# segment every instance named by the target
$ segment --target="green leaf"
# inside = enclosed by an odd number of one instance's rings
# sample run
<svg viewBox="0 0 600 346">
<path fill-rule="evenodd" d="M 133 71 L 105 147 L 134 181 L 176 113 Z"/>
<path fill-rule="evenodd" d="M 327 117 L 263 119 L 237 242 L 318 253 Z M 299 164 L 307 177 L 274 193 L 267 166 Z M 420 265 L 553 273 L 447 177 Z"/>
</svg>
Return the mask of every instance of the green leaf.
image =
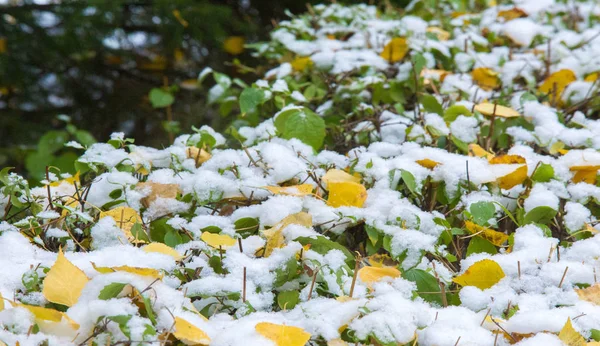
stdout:
<svg viewBox="0 0 600 346">
<path fill-rule="evenodd" d="M 436 278 L 432 275 L 425 271 L 420 269 L 413 268 L 406 271 L 402 274 L 402 277 L 407 280 L 416 283 L 417 289 L 417 294 L 426 301 L 432 303 L 436 303 L 441 306 L 443 305 L 440 287 Z"/>
<path fill-rule="evenodd" d="M 88 146 L 92 144 L 96 143 L 96 139 L 94 137 L 90 132 L 83 130 L 77 130 L 75 133 L 75 137 L 78 142 L 85 146 Z"/>
<path fill-rule="evenodd" d="M 422 54 L 416 54 L 411 57 L 411 60 L 414 66 L 414 69 L 416 76 L 420 76 L 420 74 L 422 70 L 426 65 L 427 64 L 427 60 L 425 58 Z"/>
<path fill-rule="evenodd" d="M 478 236 L 474 236 L 476 237 L 472 237 L 467 248 L 466 257 L 470 256 L 471 254 L 482 253 L 497 254 L 497 250 L 495 246 L 489 241 Z"/>
<path fill-rule="evenodd" d="M 292 280 L 298 276 L 298 270 L 299 266 L 295 256 L 287 261 L 283 268 L 279 268 L 275 270 L 276 277 L 273 283 L 274 287 L 279 287 Z"/>
<path fill-rule="evenodd" d="M 169 246 L 174 248 L 176 246 L 184 243 L 184 241 L 182 237 L 176 230 L 173 230 L 166 233 L 164 239 L 164 243 Z"/>
<path fill-rule="evenodd" d="M 132 317 L 131 315 L 118 315 L 116 316 L 110 316 L 106 317 L 107 319 L 116 323 L 119 325 L 119 328 L 127 338 L 130 338 L 130 330 L 127 324 Z"/>
<path fill-rule="evenodd" d="M 401 176 L 402 180 L 407 187 L 410 191 L 412 193 L 416 195 L 420 195 L 420 191 L 418 191 L 416 181 L 413 175 L 408 171 L 407 170 L 401 169 Z"/>
<path fill-rule="evenodd" d="M 465 106 L 459 105 L 454 105 L 450 107 L 449 107 L 444 111 L 444 115 L 443 115 L 445 122 L 450 123 L 454 121 L 461 115 L 469 117 L 473 115 L 472 114 L 469 109 L 468 110 Z"/>
<path fill-rule="evenodd" d="M 53 154 L 63 148 L 65 143 L 68 141 L 69 137 L 68 133 L 65 131 L 48 131 L 41 137 L 38 143 L 38 152 L 45 155 L 49 154 Z"/>
<path fill-rule="evenodd" d="M 536 182 L 548 182 L 552 179 L 554 178 L 554 170 L 551 164 L 541 163 L 537 168 L 531 177 L 532 180 Z"/>
<path fill-rule="evenodd" d="M 280 292 L 277 297 L 277 302 L 279 307 L 283 310 L 290 310 L 294 308 L 297 304 L 299 301 L 299 292 L 297 291 L 283 291 L 285 292 Z"/>
<path fill-rule="evenodd" d="M 247 88 L 242 91 L 239 98 L 240 110 L 243 113 L 252 112 L 256 107 L 262 103 L 264 97 L 264 93 L 262 90 L 253 88 Z"/>
<path fill-rule="evenodd" d="M 174 101 L 174 96 L 170 93 L 160 88 L 152 88 L 149 94 L 149 98 L 153 108 L 164 108 L 170 106 Z"/>
<path fill-rule="evenodd" d="M 471 204 L 470 208 L 470 212 L 473 218 L 473 221 L 479 225 L 484 226 L 488 224 L 488 220 L 494 217 L 495 213 L 495 206 L 493 202 L 484 201 L 480 201 L 475 203 Z"/>
<path fill-rule="evenodd" d="M 156 321 L 153 309 L 152 308 L 152 304 L 149 297 L 146 297 L 142 296 L 145 310 L 147 316 L 153 324 L 156 324 Z"/>
<path fill-rule="evenodd" d="M 325 129 L 325 123 L 323 119 L 313 112 L 306 108 L 301 109 L 292 109 L 282 112 L 275 120 L 275 125 L 281 137 L 287 139 L 296 138 L 318 150 L 322 145 L 326 134 Z"/>
<path fill-rule="evenodd" d="M 235 231 L 240 234 L 244 238 L 254 234 L 258 231 L 259 227 L 259 218 L 245 217 L 239 219 L 234 222 Z"/>
<path fill-rule="evenodd" d="M 442 116 L 444 112 L 442 107 L 441 105 L 433 95 L 427 94 L 423 94 L 425 95 L 422 95 L 420 100 L 425 110 L 426 111 L 430 113 L 435 113 L 441 116 Z"/>
<path fill-rule="evenodd" d="M 311 245 L 310 249 L 320 254 L 324 255 L 332 249 L 336 249 L 341 251 L 345 254 L 346 258 L 346 262 L 349 266 L 354 267 L 354 262 L 355 262 L 353 254 L 344 246 L 325 237 L 321 236 L 317 236 L 316 238 L 306 237 L 299 237 L 294 240 L 300 242 L 303 246 L 309 244 Z"/>
<path fill-rule="evenodd" d="M 98 299 L 105 300 L 110 300 L 108 299 L 116 298 L 122 291 L 127 284 L 125 283 L 112 283 L 110 284 L 105 286 L 100 292 Z"/>
<path fill-rule="evenodd" d="M 595 341 L 600 341 L 600 330 L 598 329 L 592 329 L 590 330 L 591 334 L 590 338 L 594 340 Z"/>
<path fill-rule="evenodd" d="M 546 206 L 540 206 L 531 210 L 525 215 L 524 220 L 524 224 L 535 223 L 547 224 L 557 215 L 557 211 L 550 207 Z"/>
<path fill-rule="evenodd" d="M 136 222 L 132 227 L 130 231 L 132 235 L 135 239 L 142 240 L 146 242 L 150 242 L 150 240 L 147 234 L 144 230 L 142 224 L 138 222 Z"/>
</svg>

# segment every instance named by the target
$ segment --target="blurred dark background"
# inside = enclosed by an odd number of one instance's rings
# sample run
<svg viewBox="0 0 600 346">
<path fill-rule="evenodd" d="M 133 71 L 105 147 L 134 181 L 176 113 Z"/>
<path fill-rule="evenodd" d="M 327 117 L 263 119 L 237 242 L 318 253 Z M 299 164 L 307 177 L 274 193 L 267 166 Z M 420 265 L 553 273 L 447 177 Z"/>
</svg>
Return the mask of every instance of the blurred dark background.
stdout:
<svg viewBox="0 0 600 346">
<path fill-rule="evenodd" d="M 236 59 L 251 67 L 259 64 L 242 44 L 267 40 L 269 32 L 277 22 L 288 18 L 285 12 L 300 13 L 307 11 L 307 3 L 317 4 L 324 1 L 270 0 L 46 0 L 0 0 L 0 167 L 12 166 L 18 172 L 35 180 L 43 177 L 46 166 L 55 166 L 64 171 L 72 171 L 77 150 L 63 147 L 70 139 L 85 144 L 107 140 L 112 132 L 120 131 L 135 139 L 136 144 L 159 147 L 169 145 L 169 140 L 180 131 L 189 132 L 190 127 L 207 124 L 223 131 L 218 114 L 205 103 L 206 88 L 198 87 L 194 82 L 201 70 L 207 66 L 251 83 L 259 77 L 251 72 L 243 73 L 235 65 Z M 148 96 L 150 89 L 168 85 L 176 99 L 171 108 L 153 108 Z M 361 1 L 342 1 L 349 4 Z"/>
</svg>

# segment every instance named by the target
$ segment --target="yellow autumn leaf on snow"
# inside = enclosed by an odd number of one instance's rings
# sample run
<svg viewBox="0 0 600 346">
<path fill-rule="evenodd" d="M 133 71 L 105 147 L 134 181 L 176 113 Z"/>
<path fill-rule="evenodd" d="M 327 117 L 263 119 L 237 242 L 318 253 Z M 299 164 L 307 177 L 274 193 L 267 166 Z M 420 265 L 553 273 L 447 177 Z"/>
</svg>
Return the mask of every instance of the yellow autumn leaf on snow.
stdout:
<svg viewBox="0 0 600 346">
<path fill-rule="evenodd" d="M 565 145 L 564 143 L 560 141 L 555 141 L 551 146 L 549 150 L 549 153 L 552 155 L 559 153 L 563 155 L 565 155 L 569 150 L 564 149 Z"/>
<path fill-rule="evenodd" d="M 200 238 L 208 245 L 214 248 L 219 248 L 226 249 L 233 246 L 237 243 L 236 239 L 228 235 L 224 235 L 207 232 L 203 232 Z"/>
<path fill-rule="evenodd" d="M 558 336 L 563 343 L 568 346 L 586 346 L 586 342 L 585 338 L 574 329 L 572 325 L 571 319 L 569 318 L 563 327 Z"/>
<path fill-rule="evenodd" d="M 361 208 L 364 204 L 367 198 L 367 190 L 362 184 L 351 182 L 330 182 L 328 185 L 329 195 L 326 204 L 335 208 L 346 206 L 356 207 Z"/>
<path fill-rule="evenodd" d="M 238 55 L 244 52 L 244 45 L 245 41 L 244 37 L 240 36 L 228 36 L 223 43 L 223 49 L 228 53 L 234 55 Z"/>
<path fill-rule="evenodd" d="M 576 183 L 583 182 L 594 185 L 596 182 L 597 177 L 597 173 L 600 168 L 600 165 L 592 165 L 590 166 L 574 166 L 570 167 L 570 171 L 575 173 L 572 179 L 573 182 Z"/>
<path fill-rule="evenodd" d="M 517 185 L 521 184 L 526 180 L 528 171 L 525 158 L 517 155 L 500 155 L 489 159 L 489 164 L 512 164 L 519 165 L 514 171 L 510 173 L 500 177 L 496 180 L 499 185 L 502 189 L 510 189 Z"/>
<path fill-rule="evenodd" d="M 35 316 L 36 320 L 40 320 L 43 321 L 60 323 L 64 319 L 73 330 L 80 328 L 78 324 L 70 318 L 63 312 L 48 308 L 23 304 L 17 304 L 14 306 L 22 307 L 28 310 Z"/>
<path fill-rule="evenodd" d="M 0 311 L 3 311 L 5 307 L 5 304 L 4 299 L 1 293 L 0 294 Z"/>
<path fill-rule="evenodd" d="M 486 116 L 493 117 L 491 116 L 507 118 L 518 117 L 521 115 L 519 113 L 511 108 L 486 102 L 484 102 L 475 106 L 474 109 L 479 112 Z"/>
<path fill-rule="evenodd" d="M 83 289 L 89 280 L 83 271 L 67 260 L 62 251 L 60 249 L 56 261 L 53 265 L 43 281 L 43 288 L 42 292 L 44 296 L 48 301 L 70 307 L 76 303 Z"/>
<path fill-rule="evenodd" d="M 600 233 L 600 231 L 595 228 L 591 225 L 587 223 L 585 223 L 585 230 L 595 235 L 599 233 Z"/>
<path fill-rule="evenodd" d="M 346 346 L 348 345 L 344 340 L 337 338 L 339 339 L 334 339 L 330 340 L 327 342 L 327 346 Z"/>
<path fill-rule="evenodd" d="M 584 300 L 592 303 L 596 305 L 600 305 L 600 284 L 598 283 L 597 283 L 589 287 L 582 289 L 575 289 L 575 291 L 581 300 Z"/>
<path fill-rule="evenodd" d="M 527 17 L 527 13 L 525 12 L 521 9 L 517 7 L 513 7 L 512 9 L 508 10 L 499 11 L 497 15 L 498 18 L 504 18 L 506 22 L 515 19 L 525 17 Z"/>
<path fill-rule="evenodd" d="M 475 286 L 482 290 L 490 288 L 506 276 L 498 263 L 489 259 L 484 259 L 473 264 L 462 274 L 453 279 L 454 282 L 462 286 Z"/>
<path fill-rule="evenodd" d="M 302 212 L 290 215 L 281 220 L 278 224 L 267 230 L 263 230 L 262 234 L 266 239 L 267 241 L 264 247 L 256 252 L 259 256 L 262 252 L 263 257 L 267 257 L 270 256 L 275 248 L 280 248 L 286 243 L 283 235 L 283 231 L 288 225 L 295 224 L 310 228 L 312 225 L 312 216 L 305 212 Z"/>
<path fill-rule="evenodd" d="M 164 254 L 170 256 L 176 260 L 177 261 L 181 260 L 183 257 L 178 251 L 162 243 L 154 242 L 151 243 L 143 247 L 143 251 L 150 253 L 159 253 Z"/>
<path fill-rule="evenodd" d="M 179 317 L 175 317 L 174 331 L 173 335 L 179 340 L 187 345 L 209 345 L 211 340 L 209 336 L 203 331 L 186 320 Z"/>
<path fill-rule="evenodd" d="M 129 239 L 135 242 L 144 242 L 134 238 L 131 232 L 131 229 L 135 223 L 143 223 L 140 216 L 133 208 L 122 206 L 105 212 L 101 212 L 99 218 L 101 219 L 105 217 L 112 217 L 115 221 L 118 227 L 121 228 L 127 237 Z"/>
<path fill-rule="evenodd" d="M 417 160 L 416 163 L 417 163 L 423 167 L 430 169 L 433 169 L 440 164 L 440 163 L 430 159 L 424 158 L 426 159 Z"/>
<path fill-rule="evenodd" d="M 587 82 L 594 83 L 600 76 L 600 72 L 595 72 L 588 75 L 584 78 L 584 81 Z"/>
<path fill-rule="evenodd" d="M 311 334 L 298 327 L 277 324 L 266 322 L 260 322 L 255 327 L 255 329 L 258 333 L 274 342 L 278 346 L 303 346 L 310 340 Z"/>
<path fill-rule="evenodd" d="M 331 182 L 351 182 L 360 183 L 361 179 L 359 176 L 352 175 L 342 170 L 336 169 L 329 169 L 326 173 L 321 179 L 325 184 L 329 184 Z"/>
<path fill-rule="evenodd" d="M 392 63 L 400 61 L 405 57 L 409 49 L 408 44 L 406 38 L 402 37 L 394 37 L 390 42 L 386 44 L 380 56 L 389 62 Z"/>
<path fill-rule="evenodd" d="M 74 185 L 75 182 L 79 183 L 80 175 L 79 171 L 74 175 L 72 176 L 58 181 L 52 182 L 49 184 L 51 187 L 55 187 L 60 185 L 64 182 L 70 184 L 70 185 Z"/>
<path fill-rule="evenodd" d="M 300 72 L 305 70 L 308 66 L 309 69 L 313 64 L 313 63 L 310 57 L 299 57 L 297 58 L 296 58 L 290 63 L 294 71 Z"/>
<path fill-rule="evenodd" d="M 145 197 L 140 200 L 144 207 L 148 208 L 150 204 L 158 198 L 176 198 L 180 192 L 180 188 L 178 184 L 165 184 L 153 182 L 141 182 L 136 185 L 135 190 L 144 190 L 149 189 L 150 193 Z"/>
<path fill-rule="evenodd" d="M 300 184 L 302 185 L 287 186 L 283 187 L 277 186 L 266 186 L 264 187 L 272 193 L 278 195 L 302 196 L 304 196 L 312 194 L 313 186 L 310 184 Z"/>
<path fill-rule="evenodd" d="M 496 246 L 500 246 L 506 242 L 509 238 L 509 236 L 501 232 L 497 231 L 478 225 L 473 222 L 466 220 L 465 225 L 466 229 L 472 234 L 476 234 L 480 237 L 487 240 Z"/>
<path fill-rule="evenodd" d="M 361 268 L 358 272 L 358 276 L 362 282 L 366 283 L 370 286 L 374 283 L 380 281 L 386 277 L 397 278 L 401 276 L 401 272 L 395 267 L 377 267 L 368 266 Z"/>
<path fill-rule="evenodd" d="M 426 30 L 426 32 L 434 34 L 440 41 L 447 41 L 450 37 L 451 36 L 449 32 L 442 29 L 443 28 L 435 27 L 428 27 Z"/>
<path fill-rule="evenodd" d="M 186 151 L 187 157 L 194 160 L 196 165 L 196 167 L 198 167 L 203 163 L 207 161 L 212 157 L 211 154 L 204 150 L 196 147 L 187 147 Z"/>
<path fill-rule="evenodd" d="M 497 89 L 501 84 L 500 78 L 498 76 L 498 72 L 495 71 L 489 68 L 483 67 L 473 69 L 471 73 L 473 81 L 484 90 L 490 90 Z"/>
<path fill-rule="evenodd" d="M 164 276 L 163 273 L 158 270 L 151 268 L 132 267 L 127 265 L 111 267 L 97 267 L 92 261 L 92 265 L 95 270 L 103 274 L 107 274 L 119 271 L 126 272 L 137 275 L 144 276 L 149 276 L 155 278 L 160 279 Z"/>
<path fill-rule="evenodd" d="M 552 95 L 555 93 L 559 98 L 566 87 L 571 83 L 577 80 L 575 73 L 571 70 L 567 69 L 563 69 L 553 73 L 545 79 L 538 89 L 542 93 Z"/>
<path fill-rule="evenodd" d="M 468 145 L 469 152 L 469 156 L 483 157 L 489 159 L 495 156 L 493 153 L 487 151 L 483 148 L 477 144 L 472 143 Z"/>
<path fill-rule="evenodd" d="M 395 266 L 398 264 L 395 260 L 388 255 L 386 254 L 374 254 L 365 258 L 372 267 L 376 267 Z"/>
</svg>

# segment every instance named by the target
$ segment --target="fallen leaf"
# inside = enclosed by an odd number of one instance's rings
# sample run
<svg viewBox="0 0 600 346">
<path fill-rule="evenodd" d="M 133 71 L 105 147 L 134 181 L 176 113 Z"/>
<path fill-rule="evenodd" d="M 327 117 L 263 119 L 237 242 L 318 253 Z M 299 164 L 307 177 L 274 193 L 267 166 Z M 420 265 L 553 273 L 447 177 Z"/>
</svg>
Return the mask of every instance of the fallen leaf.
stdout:
<svg viewBox="0 0 600 346">
<path fill-rule="evenodd" d="M 386 44 L 380 56 L 385 59 L 389 62 L 392 63 L 400 61 L 405 57 L 409 49 L 408 44 L 406 38 L 402 37 L 391 38 L 393 39 L 390 42 Z"/>
<path fill-rule="evenodd" d="M 170 256 L 177 261 L 181 260 L 183 257 L 178 251 L 162 243 L 154 242 L 151 243 L 143 247 L 143 251 L 150 253 L 159 253 L 164 254 Z"/>
<path fill-rule="evenodd" d="M 337 338 L 339 339 L 334 339 L 330 340 L 327 342 L 327 346 L 346 346 L 348 345 L 344 340 Z"/>
<path fill-rule="evenodd" d="M 563 327 L 558 336 L 563 343 L 568 346 L 586 346 L 586 342 L 585 338 L 574 329 L 572 325 L 571 319 L 569 318 Z"/>
<path fill-rule="evenodd" d="M 301 328 L 297 327 L 277 324 L 266 322 L 261 322 L 255 325 L 255 329 L 258 333 L 274 342 L 278 346 L 303 346 L 310 340 L 311 334 L 308 333 Z"/>
<path fill-rule="evenodd" d="M 236 239 L 228 235 L 224 235 L 207 232 L 203 232 L 200 238 L 208 245 L 214 248 L 219 249 L 219 248 L 226 249 L 233 246 L 237 243 Z"/>
<path fill-rule="evenodd" d="M 473 81 L 483 89 L 488 91 L 499 88 L 501 86 L 501 82 L 497 72 L 489 68 L 483 67 L 473 69 L 471 73 Z"/>
<path fill-rule="evenodd" d="M 522 184 L 527 177 L 528 171 L 525 158 L 517 155 L 500 155 L 489 159 L 489 164 L 519 164 L 519 166 L 512 172 L 503 176 L 499 177 L 496 181 L 502 189 L 510 189 L 517 185 Z"/>
<path fill-rule="evenodd" d="M 517 7 L 513 7 L 512 9 L 508 10 L 499 11 L 497 15 L 498 18 L 504 18 L 506 22 L 507 21 L 528 16 L 526 12 L 521 9 Z"/>
<path fill-rule="evenodd" d="M 386 277 L 397 278 L 401 276 L 401 272 L 395 267 L 378 267 L 366 266 L 358 270 L 358 276 L 360 280 L 370 286 L 374 283 L 382 280 Z"/>
<path fill-rule="evenodd" d="M 428 27 L 426 30 L 426 32 L 434 34 L 440 41 L 447 41 L 451 36 L 451 34 L 447 31 L 443 30 L 442 28 L 436 27 Z"/>
<path fill-rule="evenodd" d="M 67 260 L 62 251 L 60 249 L 57 258 L 57 259 L 49 271 L 43 282 L 43 295 L 48 301 L 70 307 L 77 303 L 83 289 L 89 280 L 83 271 Z"/>
<path fill-rule="evenodd" d="M 274 194 L 279 195 L 302 196 L 304 196 L 312 194 L 313 186 L 310 184 L 300 184 L 302 185 L 287 186 L 283 187 L 277 186 L 265 186 L 265 188 Z"/>
<path fill-rule="evenodd" d="M 575 291 L 581 300 L 584 300 L 592 303 L 596 305 L 600 305 L 600 284 L 598 283 L 597 283 L 589 287 L 582 289 L 575 289 Z"/>
<path fill-rule="evenodd" d="M 600 72 L 595 72 L 586 76 L 584 79 L 585 82 L 594 83 L 600 76 Z"/>
<path fill-rule="evenodd" d="M 441 163 L 434 161 L 430 159 L 424 158 L 426 159 L 417 160 L 416 163 L 417 163 L 423 167 L 430 169 L 433 169 Z"/>
<path fill-rule="evenodd" d="M 589 166 L 574 166 L 570 167 L 570 171 L 575 173 L 572 179 L 574 183 L 584 182 L 590 184 L 595 185 L 597 177 L 597 173 L 600 168 L 600 165 L 593 165 Z"/>
<path fill-rule="evenodd" d="M 244 37 L 240 36 L 229 36 L 224 40 L 223 45 L 223 49 L 228 53 L 234 55 L 238 55 L 244 52 L 244 45 L 245 41 Z"/>
<path fill-rule="evenodd" d="M 468 147 L 470 156 L 483 157 L 489 159 L 495 156 L 493 153 L 487 151 L 483 148 L 477 144 L 471 143 Z"/>
<path fill-rule="evenodd" d="M 209 336 L 203 331 L 186 320 L 179 317 L 175 317 L 174 331 L 173 335 L 182 342 L 187 345 L 209 345 L 211 340 Z"/>
<path fill-rule="evenodd" d="M 567 69 L 563 69 L 553 73 L 545 79 L 541 85 L 539 86 L 538 91 L 545 94 L 554 95 L 555 92 L 557 99 L 561 96 L 565 88 L 571 83 L 577 80 L 575 73 L 571 70 Z"/>
<path fill-rule="evenodd" d="M 187 157 L 192 159 L 195 161 L 196 167 L 198 167 L 202 164 L 207 161 L 212 157 L 211 154 L 204 150 L 196 147 L 187 147 L 186 151 L 187 155 Z"/>
<path fill-rule="evenodd" d="M 262 231 L 262 235 L 266 238 L 267 241 L 264 248 L 257 250 L 256 254 L 263 254 L 264 258 L 270 256 L 275 248 L 281 248 L 285 244 L 285 240 L 283 236 L 283 231 L 288 225 L 295 224 L 310 228 L 312 225 L 312 216 L 305 212 L 299 212 L 301 213 L 292 214 L 286 217 L 270 229 Z"/>
<path fill-rule="evenodd" d="M 137 275 L 144 276 L 149 276 L 158 279 L 162 279 L 164 275 L 158 270 L 150 268 L 146 268 L 134 267 L 123 265 L 124 266 L 106 267 L 97 267 L 92 261 L 92 265 L 95 270 L 103 274 L 107 274 L 119 271 L 126 272 Z"/>
<path fill-rule="evenodd" d="M 509 238 L 509 236 L 501 232 L 497 231 L 478 225 L 473 222 L 466 220 L 465 225 L 466 229 L 472 234 L 476 234 L 480 237 L 487 240 L 496 246 L 500 246 L 506 242 Z"/>
<path fill-rule="evenodd" d="M 472 265 L 462 274 L 454 278 L 452 281 L 462 286 L 475 286 L 482 290 L 490 288 L 500 281 L 505 275 L 502 269 L 498 263 L 489 259 L 484 259 L 477 262 Z"/>
<path fill-rule="evenodd" d="M 180 194 L 180 189 L 178 184 L 164 184 L 153 182 L 141 182 L 136 185 L 135 189 L 139 191 L 139 190 L 143 190 L 150 189 L 150 193 L 145 197 L 140 200 L 144 207 L 148 208 L 150 204 L 158 198 L 176 198 L 179 192 Z"/>
<path fill-rule="evenodd" d="M 101 219 L 105 217 L 112 217 L 115 221 L 118 227 L 122 229 L 128 239 L 134 242 L 139 243 L 143 242 L 142 240 L 134 238 L 131 232 L 131 229 L 135 223 L 142 223 L 142 220 L 140 216 L 134 209 L 129 207 L 122 206 L 105 212 L 101 212 L 99 218 Z"/>
<path fill-rule="evenodd" d="M 351 182 L 360 183 L 361 178 L 357 176 L 348 174 L 348 173 L 342 170 L 336 169 L 330 169 L 321 179 L 325 184 L 329 184 L 331 182 Z"/>
<path fill-rule="evenodd" d="M 81 326 L 74 321 L 65 313 L 52 309 L 42 307 L 23 304 L 14 304 L 15 307 L 21 307 L 26 309 L 33 314 L 35 318 L 35 322 L 42 333 L 58 336 L 65 336 L 71 338 L 75 336 L 75 331 Z"/>
<path fill-rule="evenodd" d="M 486 116 L 492 117 L 493 116 L 506 118 L 519 117 L 520 115 L 519 113 L 511 108 L 503 106 L 485 102 L 479 104 L 475 106 L 474 110 L 479 112 Z"/>
<path fill-rule="evenodd" d="M 600 231 L 595 228 L 591 225 L 587 223 L 585 223 L 585 230 L 595 235 L 599 233 L 600 233 Z"/>
<path fill-rule="evenodd" d="M 4 299 L 1 293 L 0 294 L 0 311 L 3 311 L 5 307 L 5 304 Z"/>
<path fill-rule="evenodd" d="M 291 63 L 291 65 L 294 71 L 300 72 L 304 71 L 307 67 L 312 67 L 313 63 L 310 57 L 299 57 L 294 59 Z"/>
<path fill-rule="evenodd" d="M 329 182 L 328 187 L 329 193 L 327 201 L 327 205 L 331 206 L 335 208 L 346 206 L 356 207 L 361 208 L 364 204 L 367 198 L 367 190 L 362 184 L 351 182 Z"/>
<path fill-rule="evenodd" d="M 58 181 L 52 182 L 49 185 L 52 187 L 56 187 L 62 184 L 62 183 L 66 183 L 70 185 L 74 185 L 76 181 L 78 184 L 80 180 L 80 175 L 79 170 L 76 174 L 68 178 L 63 179 Z"/>
</svg>

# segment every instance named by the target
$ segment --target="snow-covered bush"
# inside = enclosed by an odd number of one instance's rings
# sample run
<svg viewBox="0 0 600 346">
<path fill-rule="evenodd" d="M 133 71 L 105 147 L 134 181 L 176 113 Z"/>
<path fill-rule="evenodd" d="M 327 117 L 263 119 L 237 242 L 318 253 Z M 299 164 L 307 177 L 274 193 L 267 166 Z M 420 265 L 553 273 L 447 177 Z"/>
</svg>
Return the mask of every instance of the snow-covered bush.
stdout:
<svg viewBox="0 0 600 346">
<path fill-rule="evenodd" d="M 463 2 L 441 0 L 432 2 L 413 1 L 406 11 L 362 5 L 346 7 L 338 4 L 311 6 L 308 13 L 280 23 L 268 42 L 253 45 L 257 56 L 274 66 L 252 85 L 211 70 L 200 72 L 199 83 L 214 81 L 207 98 L 225 115 L 239 115 L 224 135 L 205 125 L 162 149 L 144 147 L 116 132 L 107 143 L 70 146 L 85 149 L 76 163 L 78 174 L 70 177 L 50 168 L 41 187 L 30 187 L 27 181 L 7 168 L 0 171 L 0 294 L 0 344 L 19 345 L 209 344 L 214 345 L 409 345 L 432 346 L 475 345 L 591 345 L 600 340 L 600 289 L 596 272 L 600 269 L 599 202 L 600 136 L 598 79 L 600 68 L 600 7 L 595 1 L 521 0 L 483 8 L 464 6 Z"/>
</svg>

